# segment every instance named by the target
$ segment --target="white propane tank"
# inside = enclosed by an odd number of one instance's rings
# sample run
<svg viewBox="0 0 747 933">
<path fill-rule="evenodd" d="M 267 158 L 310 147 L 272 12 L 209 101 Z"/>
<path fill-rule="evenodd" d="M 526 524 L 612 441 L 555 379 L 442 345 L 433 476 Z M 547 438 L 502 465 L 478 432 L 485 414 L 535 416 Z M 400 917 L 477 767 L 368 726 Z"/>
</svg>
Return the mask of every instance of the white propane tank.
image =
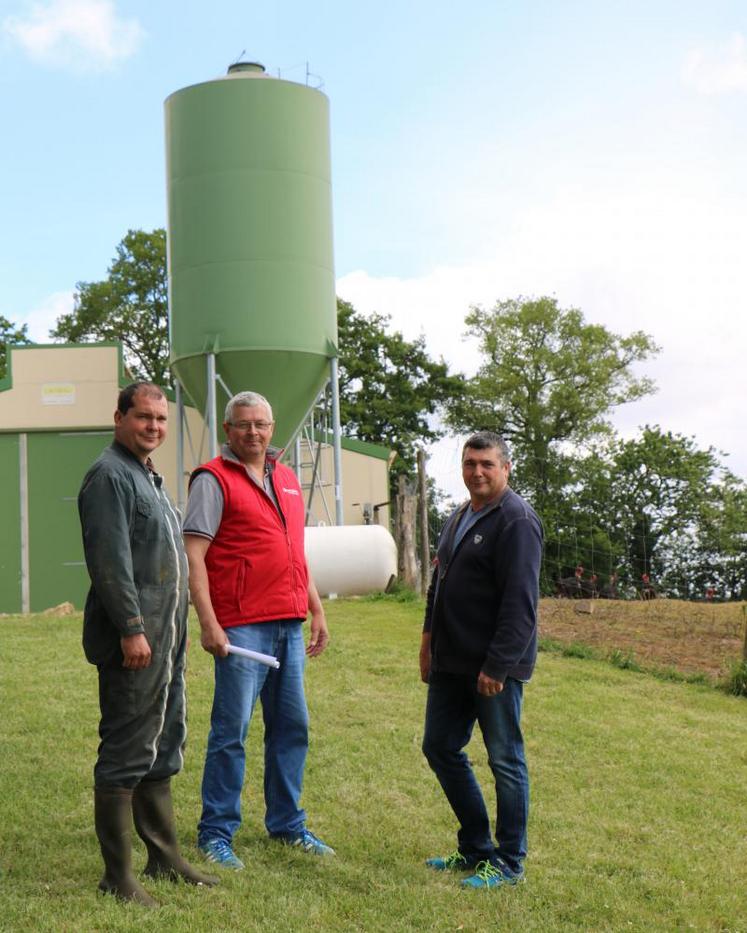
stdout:
<svg viewBox="0 0 747 933">
<path fill-rule="evenodd" d="M 362 595 L 385 590 L 397 571 L 397 552 L 395 543 L 391 535 L 384 527 L 376 525 L 361 525 L 357 526 L 329 526 L 307 527 L 305 531 L 305 551 L 310 571 L 320 595 L 327 596 L 332 594 L 340 596 Z"/>
</svg>

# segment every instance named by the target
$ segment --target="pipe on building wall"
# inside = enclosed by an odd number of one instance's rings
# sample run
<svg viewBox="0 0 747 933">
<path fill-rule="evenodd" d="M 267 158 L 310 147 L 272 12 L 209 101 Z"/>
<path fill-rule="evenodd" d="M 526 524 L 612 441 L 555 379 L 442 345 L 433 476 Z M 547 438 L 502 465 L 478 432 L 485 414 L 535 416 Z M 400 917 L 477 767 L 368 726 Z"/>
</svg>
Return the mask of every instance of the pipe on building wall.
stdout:
<svg viewBox="0 0 747 933">
<path fill-rule="evenodd" d="M 24 433 L 19 433 L 19 485 L 20 507 L 20 536 L 21 558 L 21 613 L 30 613 L 30 563 L 29 540 L 29 506 L 28 483 L 28 435 Z"/>
</svg>

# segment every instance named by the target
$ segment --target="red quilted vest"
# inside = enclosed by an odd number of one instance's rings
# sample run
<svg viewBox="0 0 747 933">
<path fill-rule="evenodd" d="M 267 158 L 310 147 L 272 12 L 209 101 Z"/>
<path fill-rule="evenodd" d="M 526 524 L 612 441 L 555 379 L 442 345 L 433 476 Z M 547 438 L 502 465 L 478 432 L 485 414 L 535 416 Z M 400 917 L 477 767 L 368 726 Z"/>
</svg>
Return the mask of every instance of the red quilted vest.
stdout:
<svg viewBox="0 0 747 933">
<path fill-rule="evenodd" d="M 206 554 L 211 601 L 219 623 L 225 628 L 249 623 L 290 619 L 305 619 L 308 611 L 308 573 L 304 550 L 304 505 L 302 493 L 295 474 L 286 466 L 276 462 L 272 475 L 273 486 L 285 523 L 266 492 L 250 479 L 243 465 L 218 456 L 196 470 L 192 478 L 202 471 L 208 471 L 217 478 L 223 493 L 224 508 L 220 527 Z"/>
</svg>

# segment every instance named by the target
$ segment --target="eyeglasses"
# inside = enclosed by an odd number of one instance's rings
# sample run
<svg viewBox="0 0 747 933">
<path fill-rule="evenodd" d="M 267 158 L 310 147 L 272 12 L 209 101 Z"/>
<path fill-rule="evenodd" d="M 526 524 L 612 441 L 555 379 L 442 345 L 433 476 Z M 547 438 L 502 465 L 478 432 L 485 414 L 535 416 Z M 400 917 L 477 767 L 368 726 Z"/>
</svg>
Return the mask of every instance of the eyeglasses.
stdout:
<svg viewBox="0 0 747 933">
<path fill-rule="evenodd" d="M 229 422 L 233 427 L 240 431 L 248 431 L 253 428 L 259 431 L 266 431 L 273 426 L 273 422 L 262 420 L 252 421 Z"/>
</svg>

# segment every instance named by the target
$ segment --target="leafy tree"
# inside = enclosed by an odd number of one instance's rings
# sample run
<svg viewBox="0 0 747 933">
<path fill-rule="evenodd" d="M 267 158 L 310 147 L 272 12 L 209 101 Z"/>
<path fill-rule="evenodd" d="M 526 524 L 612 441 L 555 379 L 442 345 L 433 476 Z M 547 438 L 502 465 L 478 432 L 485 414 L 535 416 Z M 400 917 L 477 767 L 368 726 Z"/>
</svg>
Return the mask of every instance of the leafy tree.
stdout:
<svg viewBox="0 0 747 933">
<path fill-rule="evenodd" d="M 445 361 L 435 361 L 428 356 L 422 336 L 413 341 L 407 341 L 399 331 L 387 331 L 389 317 L 378 314 L 363 316 L 348 302 L 338 299 L 338 326 L 341 423 L 344 431 L 351 436 L 390 447 L 398 453 L 392 472 L 394 477 L 403 472 L 411 473 L 414 469 L 417 448 L 444 435 L 434 417 L 446 402 L 461 396 L 464 390 L 463 376 L 450 374 Z"/>
<path fill-rule="evenodd" d="M 655 389 L 650 379 L 634 375 L 632 366 L 659 351 L 651 338 L 640 331 L 625 337 L 612 333 L 603 326 L 587 323 L 579 309 L 561 309 L 554 298 L 544 297 L 534 300 L 520 298 L 498 302 L 490 311 L 475 305 L 466 316 L 467 335 L 478 339 L 484 360 L 466 395 L 449 406 L 449 421 L 454 428 L 468 431 L 480 427 L 499 431 L 511 442 L 516 460 L 516 482 L 544 515 L 561 489 L 572 480 L 567 445 L 580 445 L 609 430 L 607 416 L 614 407 L 643 397 Z"/>
<path fill-rule="evenodd" d="M 614 455 L 615 483 L 612 493 L 620 526 L 629 537 L 631 570 L 635 580 L 645 573 L 661 578 L 667 568 L 666 543 L 671 542 L 677 534 L 698 523 L 703 502 L 714 479 L 719 462 L 714 449 L 699 450 L 691 438 L 646 425 L 638 438 L 617 443 Z"/>
<path fill-rule="evenodd" d="M 687 550 L 688 564 L 688 596 L 702 597 L 708 588 L 714 587 L 717 598 L 747 600 L 747 484 L 730 472 L 726 470 L 723 477 L 708 489 L 701 504 L 697 529 Z"/>
<path fill-rule="evenodd" d="M 463 378 L 450 375 L 446 363 L 433 361 L 424 350 L 424 338 L 409 342 L 399 332 L 389 333 L 385 315 L 362 316 L 348 303 L 338 299 L 338 327 L 340 355 L 341 418 L 345 431 L 362 439 L 391 446 L 399 454 L 393 473 L 412 470 L 417 446 L 444 433 L 432 425 L 432 416 L 449 396 L 462 394 Z M 119 245 L 105 280 L 77 285 L 74 311 L 59 318 L 51 337 L 72 342 L 91 340 L 121 340 L 127 364 L 134 377 L 149 379 L 160 384 L 170 384 L 169 368 L 166 238 L 163 228 L 152 231 L 130 230 Z"/>
<path fill-rule="evenodd" d="M 7 370 L 7 344 L 17 344 L 28 345 L 32 342 L 27 335 L 27 325 L 24 324 L 20 326 L 16 325 L 0 314 L 0 378 L 5 377 Z"/>
<path fill-rule="evenodd" d="M 546 564 L 555 565 L 554 577 L 570 577 L 578 564 L 597 576 L 599 586 L 603 587 L 609 583 L 612 576 L 626 566 L 627 554 L 625 539 L 619 532 L 616 515 L 611 506 L 611 491 L 615 484 L 614 439 L 603 437 L 594 442 L 583 456 L 578 455 L 573 458 L 569 470 L 572 481 L 559 492 L 555 505 L 556 527 L 548 529 L 548 539 L 553 542 L 553 550 L 547 554 Z"/>
<path fill-rule="evenodd" d="M 432 557 L 435 556 L 440 533 L 447 520 L 458 504 L 446 493 L 437 486 L 435 480 L 431 477 L 427 477 L 427 503 L 428 515 L 429 547 Z M 418 527 L 418 546 L 420 546 L 421 527 Z"/>
<path fill-rule="evenodd" d="M 629 440 L 614 438 L 596 446 L 586 456 L 577 458 L 573 466 L 574 484 L 565 491 L 560 509 L 560 527 L 556 534 L 568 553 L 573 543 L 580 563 L 600 574 L 601 579 L 615 571 L 626 585 L 640 588 L 642 575 L 646 572 L 657 587 L 670 594 L 687 598 L 701 594 L 717 579 L 727 581 L 730 593 L 736 590 L 745 550 L 745 536 L 739 534 L 742 484 L 725 472 L 714 449 L 699 449 L 692 438 L 663 430 L 658 426 L 645 426 L 637 437 Z M 567 575 L 568 559 L 561 575 Z M 592 528 L 595 538 L 589 541 Z"/>
<path fill-rule="evenodd" d="M 153 231 L 130 230 L 116 248 L 116 256 L 108 270 L 108 278 L 97 282 L 78 282 L 73 312 L 60 317 L 51 333 L 52 338 L 70 342 L 107 341 L 121 341 L 124 348 L 125 361 L 134 378 L 145 378 L 162 385 L 172 384 L 169 369 L 167 274 L 166 263 L 166 232 L 160 228 Z"/>
</svg>

